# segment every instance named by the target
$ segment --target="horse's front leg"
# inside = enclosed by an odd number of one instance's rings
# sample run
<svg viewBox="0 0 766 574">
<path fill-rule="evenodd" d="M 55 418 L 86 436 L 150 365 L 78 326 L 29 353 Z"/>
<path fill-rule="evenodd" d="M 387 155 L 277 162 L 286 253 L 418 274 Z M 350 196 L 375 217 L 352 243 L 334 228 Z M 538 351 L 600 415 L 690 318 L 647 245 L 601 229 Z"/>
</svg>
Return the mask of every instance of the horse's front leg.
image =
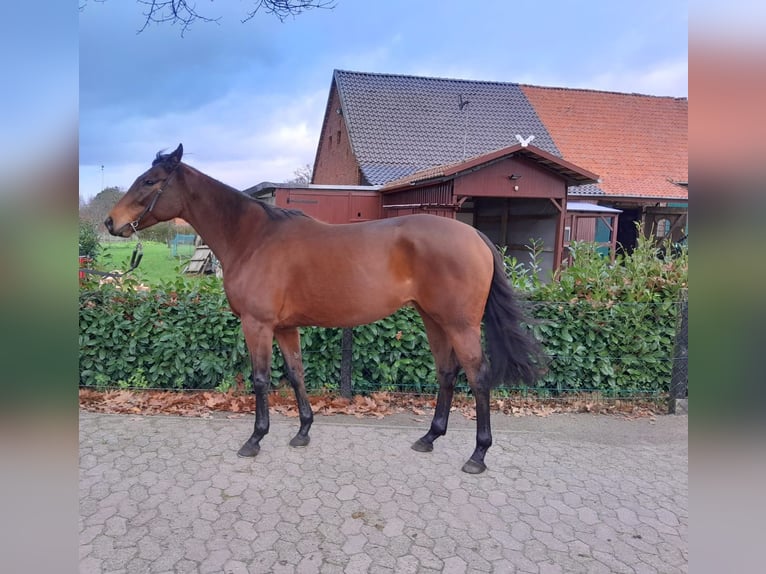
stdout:
<svg viewBox="0 0 766 574">
<path fill-rule="evenodd" d="M 255 421 L 254 430 L 251 436 L 238 451 L 238 455 L 244 457 L 254 457 L 260 452 L 260 440 L 269 432 L 269 408 L 268 395 L 270 387 L 270 379 L 273 333 L 271 328 L 257 321 L 243 317 L 242 326 L 252 362 L 252 381 L 255 398 Z"/>
<path fill-rule="evenodd" d="M 296 447 L 307 446 L 310 440 L 309 433 L 313 420 L 313 414 L 305 387 L 304 372 L 301 355 L 299 330 L 295 328 L 277 329 L 275 333 L 276 339 L 285 361 L 286 375 L 295 393 L 300 419 L 300 428 L 297 434 L 290 442 L 290 446 Z"/>
</svg>

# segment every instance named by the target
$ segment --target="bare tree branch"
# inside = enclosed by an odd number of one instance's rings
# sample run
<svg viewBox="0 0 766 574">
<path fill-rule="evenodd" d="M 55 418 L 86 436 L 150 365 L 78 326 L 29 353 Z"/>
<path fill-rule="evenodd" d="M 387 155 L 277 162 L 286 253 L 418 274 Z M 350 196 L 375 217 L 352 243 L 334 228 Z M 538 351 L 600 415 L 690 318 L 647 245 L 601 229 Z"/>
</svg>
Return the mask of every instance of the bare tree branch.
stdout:
<svg viewBox="0 0 766 574">
<path fill-rule="evenodd" d="M 311 183 L 312 176 L 313 172 L 313 168 L 311 164 L 307 163 L 302 166 L 294 170 L 294 178 L 287 180 L 286 184 L 287 183 L 294 183 L 307 184 Z"/>
<path fill-rule="evenodd" d="M 181 27 L 181 37 L 190 29 L 192 24 L 198 21 L 218 23 L 221 18 L 212 17 L 198 12 L 196 0 L 136 0 L 143 8 L 144 23 L 136 33 L 141 33 L 152 24 L 164 24 L 177 25 Z M 247 11 L 242 24 L 254 18 L 259 11 L 275 16 L 282 22 L 290 16 L 294 17 L 304 12 L 315 8 L 326 9 L 334 9 L 337 0 L 250 0 L 254 8 Z M 79 7 L 80 11 L 84 10 L 89 0 L 79 0 Z M 93 0 L 102 3 L 108 0 Z"/>
<path fill-rule="evenodd" d="M 185 33 L 194 21 L 212 22 L 216 22 L 220 19 L 206 17 L 200 14 L 196 10 L 196 3 L 189 4 L 186 0 L 137 0 L 138 3 L 144 5 L 145 9 L 143 13 L 145 17 L 144 25 L 136 33 L 142 33 L 151 23 L 161 24 L 168 23 L 181 26 L 181 36 L 183 37 Z"/>
<path fill-rule="evenodd" d="M 294 17 L 305 11 L 316 8 L 325 9 L 334 9 L 336 0 L 255 0 L 256 8 L 249 12 L 246 18 L 242 20 L 243 24 L 251 19 L 261 10 L 268 14 L 275 15 L 282 23 L 289 15 Z"/>
</svg>

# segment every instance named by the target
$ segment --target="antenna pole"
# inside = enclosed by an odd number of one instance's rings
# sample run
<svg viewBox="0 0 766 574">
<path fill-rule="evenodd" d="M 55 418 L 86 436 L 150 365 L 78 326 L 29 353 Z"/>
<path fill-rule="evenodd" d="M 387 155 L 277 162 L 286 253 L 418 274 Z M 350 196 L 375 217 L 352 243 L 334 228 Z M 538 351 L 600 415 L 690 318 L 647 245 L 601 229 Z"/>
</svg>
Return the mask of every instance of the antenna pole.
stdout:
<svg viewBox="0 0 766 574">
<path fill-rule="evenodd" d="M 463 150 L 462 159 L 465 160 L 466 159 L 467 139 L 467 107 L 470 102 L 463 99 L 462 94 L 459 94 L 459 101 L 458 105 L 460 110 L 463 114 Z"/>
</svg>

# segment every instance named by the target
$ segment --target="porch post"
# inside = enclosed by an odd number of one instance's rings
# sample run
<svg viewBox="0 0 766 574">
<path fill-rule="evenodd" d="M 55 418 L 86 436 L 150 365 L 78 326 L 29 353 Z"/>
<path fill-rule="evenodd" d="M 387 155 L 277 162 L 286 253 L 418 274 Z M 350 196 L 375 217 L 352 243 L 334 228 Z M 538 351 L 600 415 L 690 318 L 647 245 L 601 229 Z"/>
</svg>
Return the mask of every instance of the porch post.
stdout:
<svg viewBox="0 0 766 574">
<path fill-rule="evenodd" d="M 353 390 L 352 387 L 352 377 L 353 337 L 353 329 L 349 328 L 342 329 L 341 350 L 340 383 L 340 396 L 351 399 Z"/>
</svg>

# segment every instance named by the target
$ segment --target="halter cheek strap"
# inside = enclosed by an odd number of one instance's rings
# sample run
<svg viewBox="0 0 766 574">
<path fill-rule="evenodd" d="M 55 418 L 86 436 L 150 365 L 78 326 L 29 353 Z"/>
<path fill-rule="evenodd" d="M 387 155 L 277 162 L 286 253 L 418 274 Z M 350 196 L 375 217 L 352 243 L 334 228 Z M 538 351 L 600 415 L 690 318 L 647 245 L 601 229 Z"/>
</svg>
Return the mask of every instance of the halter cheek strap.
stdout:
<svg viewBox="0 0 766 574">
<path fill-rule="evenodd" d="M 152 212 L 160 196 L 167 187 L 175 174 L 177 166 L 173 168 L 163 184 L 157 191 L 149 204 L 139 216 L 133 221 L 128 224 L 136 234 L 138 230 L 137 227 L 146 215 Z"/>
</svg>

